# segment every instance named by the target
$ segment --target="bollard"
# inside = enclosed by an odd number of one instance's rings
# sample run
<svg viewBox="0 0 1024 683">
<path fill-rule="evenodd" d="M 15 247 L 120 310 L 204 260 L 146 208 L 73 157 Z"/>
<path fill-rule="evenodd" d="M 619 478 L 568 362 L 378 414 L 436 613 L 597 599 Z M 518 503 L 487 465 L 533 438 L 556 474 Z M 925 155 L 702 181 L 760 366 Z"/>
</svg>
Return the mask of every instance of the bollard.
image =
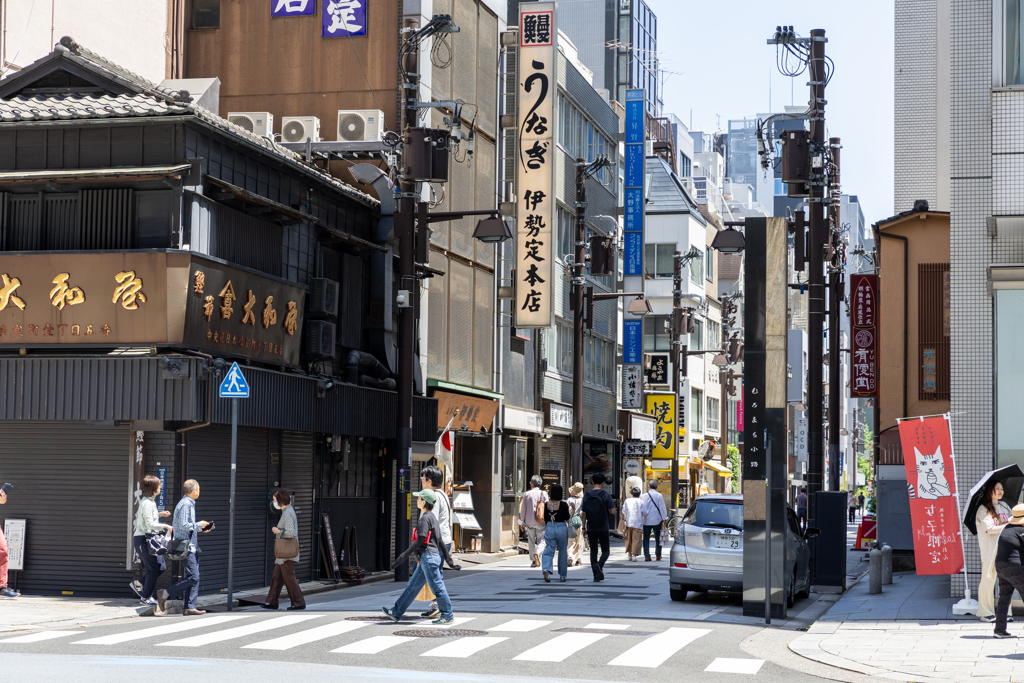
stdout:
<svg viewBox="0 0 1024 683">
<path fill-rule="evenodd" d="M 884 585 L 888 585 L 892 584 L 892 550 L 890 546 L 886 544 L 883 544 L 881 550 L 881 583 Z"/>
<path fill-rule="evenodd" d="M 882 569 L 881 565 L 882 553 L 876 546 L 869 553 L 869 594 L 880 594 L 882 591 Z"/>
</svg>

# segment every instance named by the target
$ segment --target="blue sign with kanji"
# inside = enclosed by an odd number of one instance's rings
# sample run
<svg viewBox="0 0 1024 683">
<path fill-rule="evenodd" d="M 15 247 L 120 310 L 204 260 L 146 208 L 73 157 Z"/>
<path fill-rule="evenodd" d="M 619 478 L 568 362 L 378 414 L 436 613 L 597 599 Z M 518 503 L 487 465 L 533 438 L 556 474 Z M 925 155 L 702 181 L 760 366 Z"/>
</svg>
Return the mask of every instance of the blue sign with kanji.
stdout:
<svg viewBox="0 0 1024 683">
<path fill-rule="evenodd" d="M 277 17 L 300 16 L 308 16 L 315 15 L 316 11 L 316 0 L 271 0 L 271 17 Z"/>
<path fill-rule="evenodd" d="M 642 362 L 643 340 L 642 320 L 623 320 L 623 364 L 638 364 Z"/>
<path fill-rule="evenodd" d="M 231 367 L 224 379 L 221 383 L 219 389 L 219 396 L 222 398 L 248 398 L 250 395 L 250 388 L 236 361 Z"/>
<path fill-rule="evenodd" d="M 624 263 L 625 275 L 643 275 L 644 227 L 645 199 L 644 192 L 646 153 L 645 90 L 626 90 L 625 143 L 624 214 Z M 641 362 L 638 360 L 625 362 Z"/>
<path fill-rule="evenodd" d="M 351 37 L 367 35 L 367 0 L 322 0 L 322 37 Z"/>
</svg>

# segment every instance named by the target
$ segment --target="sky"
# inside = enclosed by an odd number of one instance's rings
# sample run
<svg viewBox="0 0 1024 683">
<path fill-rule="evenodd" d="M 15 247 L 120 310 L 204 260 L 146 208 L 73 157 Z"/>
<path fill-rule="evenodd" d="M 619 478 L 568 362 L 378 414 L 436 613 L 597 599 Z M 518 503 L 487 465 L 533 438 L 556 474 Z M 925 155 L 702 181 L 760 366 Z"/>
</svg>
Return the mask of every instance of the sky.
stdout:
<svg viewBox="0 0 1024 683">
<path fill-rule="evenodd" d="M 892 0 L 860 0 L 856 2 L 811 2 L 800 0 L 734 0 L 730 2 L 696 2 L 692 0 L 646 0 L 658 18 L 658 50 L 664 77 L 664 112 L 673 113 L 689 125 L 692 110 L 693 129 L 708 132 L 727 129 L 727 120 L 751 117 L 759 113 L 782 111 L 783 105 L 808 103 L 807 73 L 794 79 L 783 76 L 776 67 L 776 47 L 765 44 L 780 24 L 792 25 L 799 36 L 808 37 L 812 28 L 826 30 L 826 53 L 835 63 L 835 73 L 825 92 L 827 136 L 842 138 L 841 177 L 843 194 L 858 195 L 868 225 L 893 215 L 894 59 L 894 12 Z"/>
</svg>

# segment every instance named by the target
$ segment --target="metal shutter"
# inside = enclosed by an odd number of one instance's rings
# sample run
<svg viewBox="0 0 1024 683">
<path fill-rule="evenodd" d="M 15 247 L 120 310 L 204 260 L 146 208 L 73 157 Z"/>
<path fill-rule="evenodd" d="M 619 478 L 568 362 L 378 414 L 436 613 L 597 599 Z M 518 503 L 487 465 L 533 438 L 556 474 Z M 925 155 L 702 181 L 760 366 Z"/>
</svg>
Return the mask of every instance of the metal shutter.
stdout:
<svg viewBox="0 0 1024 683">
<path fill-rule="evenodd" d="M 540 442 L 540 464 L 539 469 L 558 469 L 562 470 L 561 481 L 563 488 L 567 487 L 569 474 L 568 461 L 569 438 L 560 436 L 555 436 L 550 438 L 547 442 Z"/>
<path fill-rule="evenodd" d="M 0 423 L 0 478 L 15 485 L 7 504 L 0 508 L 0 524 L 6 519 L 26 519 L 25 570 L 17 573 L 17 588 L 25 593 L 58 594 L 69 590 L 75 595 L 129 597 L 132 573 L 125 569 L 128 554 L 130 513 L 131 432 L 128 427 L 88 427 L 81 423 L 29 421 Z"/>
<path fill-rule="evenodd" d="M 227 590 L 230 475 L 230 427 L 212 426 L 188 433 L 187 446 L 186 479 L 196 479 L 200 485 L 201 493 L 196 503 L 197 519 L 217 522 L 215 531 L 199 535 L 201 592 L 208 593 Z M 234 555 L 234 590 L 267 586 L 266 571 L 270 533 L 270 515 L 268 482 L 269 434 L 267 430 L 238 428 Z"/>
<path fill-rule="evenodd" d="M 300 562 L 295 565 L 295 575 L 300 582 L 310 580 L 314 547 L 313 542 L 313 518 L 316 512 L 314 502 L 313 489 L 314 433 L 285 431 L 282 440 L 281 486 L 293 494 L 292 504 L 296 513 L 299 527 Z"/>
</svg>

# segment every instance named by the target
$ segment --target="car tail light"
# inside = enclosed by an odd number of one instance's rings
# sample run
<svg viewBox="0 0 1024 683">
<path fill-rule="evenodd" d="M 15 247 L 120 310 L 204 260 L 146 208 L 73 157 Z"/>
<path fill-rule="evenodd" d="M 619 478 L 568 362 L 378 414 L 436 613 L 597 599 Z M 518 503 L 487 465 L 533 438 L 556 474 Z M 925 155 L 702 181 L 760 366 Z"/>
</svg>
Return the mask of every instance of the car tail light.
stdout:
<svg viewBox="0 0 1024 683">
<path fill-rule="evenodd" d="M 674 563 L 674 566 L 680 568 L 686 568 L 687 566 L 687 564 L 683 563 Z"/>
</svg>

